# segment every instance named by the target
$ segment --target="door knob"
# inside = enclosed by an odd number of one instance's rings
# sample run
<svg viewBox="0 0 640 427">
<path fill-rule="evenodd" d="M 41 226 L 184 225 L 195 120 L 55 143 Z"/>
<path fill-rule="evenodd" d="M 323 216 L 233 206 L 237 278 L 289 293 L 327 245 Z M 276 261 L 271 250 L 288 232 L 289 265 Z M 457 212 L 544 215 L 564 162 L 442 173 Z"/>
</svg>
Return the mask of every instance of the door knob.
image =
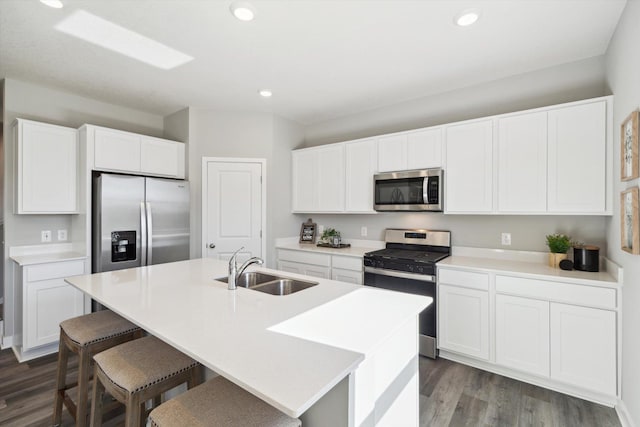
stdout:
<svg viewBox="0 0 640 427">
<path fill-rule="evenodd" d="M 209 243 L 209 248 L 213 249 L 217 246 L 213 243 L 211 243 L 210 245 Z"/>
</svg>

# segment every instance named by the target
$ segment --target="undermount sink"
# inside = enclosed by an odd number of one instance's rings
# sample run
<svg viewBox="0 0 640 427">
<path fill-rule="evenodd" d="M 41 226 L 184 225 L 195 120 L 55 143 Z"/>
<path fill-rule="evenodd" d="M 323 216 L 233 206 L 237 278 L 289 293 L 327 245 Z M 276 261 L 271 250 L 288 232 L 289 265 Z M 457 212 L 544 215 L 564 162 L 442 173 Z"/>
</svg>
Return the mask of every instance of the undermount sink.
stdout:
<svg viewBox="0 0 640 427">
<path fill-rule="evenodd" d="M 236 285 L 239 287 L 243 287 L 257 291 L 274 295 L 287 295 L 318 285 L 318 282 L 311 282 L 302 280 L 276 276 L 259 272 L 246 272 L 239 275 Z M 215 280 L 227 283 L 229 277 L 222 277 Z"/>
</svg>

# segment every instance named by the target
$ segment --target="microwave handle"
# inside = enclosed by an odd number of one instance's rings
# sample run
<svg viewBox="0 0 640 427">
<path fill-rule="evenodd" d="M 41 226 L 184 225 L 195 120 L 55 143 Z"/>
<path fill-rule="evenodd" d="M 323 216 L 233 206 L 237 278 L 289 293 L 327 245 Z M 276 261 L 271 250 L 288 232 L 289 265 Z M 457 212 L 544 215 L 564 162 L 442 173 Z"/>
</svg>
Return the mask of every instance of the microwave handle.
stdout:
<svg viewBox="0 0 640 427">
<path fill-rule="evenodd" d="M 429 202 L 428 190 L 429 184 L 429 177 L 427 176 L 423 178 L 422 198 L 423 196 L 422 203 L 424 204 L 428 204 Z"/>
</svg>

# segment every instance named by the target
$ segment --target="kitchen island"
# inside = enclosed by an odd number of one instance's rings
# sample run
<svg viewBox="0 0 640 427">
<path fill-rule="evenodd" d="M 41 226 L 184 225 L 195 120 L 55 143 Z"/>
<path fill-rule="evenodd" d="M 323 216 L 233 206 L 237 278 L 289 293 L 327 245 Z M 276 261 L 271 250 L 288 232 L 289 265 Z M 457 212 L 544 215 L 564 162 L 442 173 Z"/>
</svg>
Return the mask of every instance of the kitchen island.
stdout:
<svg viewBox="0 0 640 427">
<path fill-rule="evenodd" d="M 107 307 L 197 360 L 207 367 L 289 415 L 301 418 L 305 426 L 324 425 L 341 426 L 398 425 L 418 425 L 418 342 L 417 315 L 431 302 L 430 298 L 368 288 L 325 279 L 313 279 L 318 285 L 290 295 L 275 296 L 244 288 L 229 291 L 226 284 L 214 279 L 227 276 L 227 262 L 209 259 L 208 258 L 67 278 L 68 282 Z M 251 268 L 262 272 L 308 280 L 308 277 L 262 268 Z"/>
</svg>

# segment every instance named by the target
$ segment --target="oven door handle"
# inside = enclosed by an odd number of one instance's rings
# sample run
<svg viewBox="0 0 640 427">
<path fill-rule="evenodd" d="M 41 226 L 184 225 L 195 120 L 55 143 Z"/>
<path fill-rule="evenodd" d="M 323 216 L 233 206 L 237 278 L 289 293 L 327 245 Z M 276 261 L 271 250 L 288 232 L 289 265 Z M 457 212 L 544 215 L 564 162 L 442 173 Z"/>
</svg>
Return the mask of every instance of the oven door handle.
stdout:
<svg viewBox="0 0 640 427">
<path fill-rule="evenodd" d="M 364 266 L 364 272 L 392 277 L 404 278 L 409 279 L 422 281 L 427 282 L 436 282 L 436 277 L 432 275 L 428 275 L 411 273 L 402 272 L 393 270 L 381 269 L 372 267 Z"/>
</svg>

